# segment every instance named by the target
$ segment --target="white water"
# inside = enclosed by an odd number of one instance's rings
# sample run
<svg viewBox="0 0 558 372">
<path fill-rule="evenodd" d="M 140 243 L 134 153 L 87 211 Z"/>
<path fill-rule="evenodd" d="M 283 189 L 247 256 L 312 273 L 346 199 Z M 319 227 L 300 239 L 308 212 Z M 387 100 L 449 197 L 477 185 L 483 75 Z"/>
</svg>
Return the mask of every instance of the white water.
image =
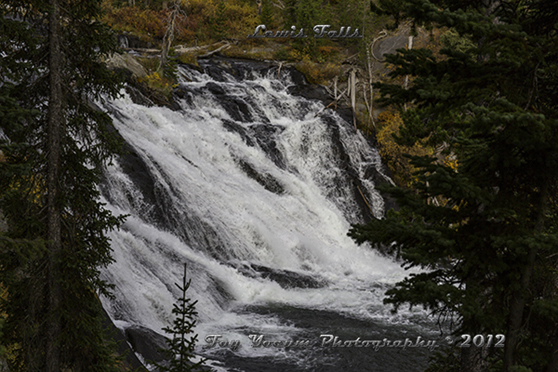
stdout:
<svg viewBox="0 0 558 372">
<path fill-rule="evenodd" d="M 369 195 L 374 214 L 379 217 L 383 215 L 383 201 L 371 181 L 364 179 L 364 171 L 372 166 L 381 172 L 380 159 L 376 150 L 370 147 L 362 136 L 330 110 L 315 118 L 324 105 L 289 95 L 286 88 L 292 83 L 285 74 L 280 81 L 272 76 L 254 76 L 252 80 L 238 81 L 231 77 L 220 83 L 208 76 L 181 70 L 185 84 L 202 90 L 210 81 L 225 89 L 227 96 L 251 101 L 252 121 L 235 123 L 245 128 L 265 125 L 278 128 L 277 132 L 269 131 L 284 162 L 284 167 L 279 166 L 257 145 L 249 147 L 238 133 L 225 130 L 223 120 L 234 121 L 215 97 L 208 93 L 194 94 L 192 106 L 182 101 L 180 111 L 134 104 L 128 96 L 112 102 L 110 109 L 117 112 L 113 124 L 147 165 L 156 183 L 156 193 L 166 203 L 163 207 L 168 223 L 158 224 L 146 217 L 153 208 L 117 162 L 107 171 L 108 207 L 116 214 L 130 214 L 121 230 L 110 233 L 116 262 L 104 270 L 104 278 L 115 285 L 115 300 L 103 299 L 104 307 L 119 326 L 140 325 L 161 333 L 161 328 L 171 325 L 172 306 L 179 294 L 173 283 L 181 283 L 183 262 L 188 262 L 188 277 L 193 280 L 188 294 L 198 302 L 199 322 L 197 329 L 202 345 L 205 334 L 222 334 L 229 339 L 246 338 L 247 333 L 280 334 L 297 334 L 297 329 L 274 316 L 238 311 L 248 305 L 282 305 L 339 312 L 352 317 L 390 322 L 405 322 L 406 315 L 392 316 L 382 302 L 386 286 L 401 280 L 405 273 L 397 264 L 366 247 L 358 247 L 347 235 L 351 222 L 359 222 L 359 212 L 349 184 L 339 184 L 345 177 L 328 135 L 332 126 L 338 126 L 341 140 Z M 287 288 L 251 269 L 250 264 L 298 273 L 325 282 L 322 288 Z M 239 164 L 239 160 L 249 164 L 258 173 L 274 178 L 285 189 L 282 194 L 270 192 L 246 173 Z M 242 348 L 237 352 L 252 355 L 280 352 L 268 349 Z"/>
</svg>

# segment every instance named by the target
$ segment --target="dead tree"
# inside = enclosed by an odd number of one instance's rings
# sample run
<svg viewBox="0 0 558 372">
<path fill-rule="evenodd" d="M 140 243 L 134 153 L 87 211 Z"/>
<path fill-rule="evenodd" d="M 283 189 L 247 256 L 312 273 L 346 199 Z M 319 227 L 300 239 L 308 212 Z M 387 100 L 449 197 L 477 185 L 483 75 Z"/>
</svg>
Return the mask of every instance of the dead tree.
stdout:
<svg viewBox="0 0 558 372">
<path fill-rule="evenodd" d="M 174 39 L 174 34 L 176 26 L 179 16 L 183 13 L 181 9 L 181 0 L 173 0 L 170 6 L 171 12 L 166 32 L 164 36 L 159 67 L 158 70 L 163 71 L 167 64 L 168 60 L 168 54 L 171 46 Z"/>
</svg>

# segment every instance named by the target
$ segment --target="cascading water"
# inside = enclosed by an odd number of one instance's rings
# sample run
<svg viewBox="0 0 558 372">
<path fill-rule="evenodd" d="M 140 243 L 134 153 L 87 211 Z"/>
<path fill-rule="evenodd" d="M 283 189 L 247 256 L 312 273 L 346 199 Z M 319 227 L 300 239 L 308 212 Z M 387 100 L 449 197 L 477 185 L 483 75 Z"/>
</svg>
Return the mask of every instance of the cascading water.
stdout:
<svg viewBox="0 0 558 372">
<path fill-rule="evenodd" d="M 373 182 L 384 178 L 378 152 L 349 124 L 332 110 L 323 110 L 323 103 L 293 95 L 293 71 L 245 62 L 220 60 L 202 62 L 204 73 L 180 66 L 180 85 L 175 91 L 175 108 L 148 107 L 133 103 L 129 95 L 105 105 L 114 117 L 114 125 L 127 144 L 129 152 L 108 168 L 102 190 L 109 209 L 116 214 L 129 214 L 125 225 L 110 234 L 116 262 L 104 270 L 104 278 L 115 285 L 114 298 L 102 301 L 113 322 L 123 329 L 143 327 L 159 333 L 172 322 L 172 305 L 180 294 L 174 284 L 181 282 L 183 263 L 187 262 L 191 298 L 198 301 L 198 350 L 223 371 L 415 371 L 424 363 L 425 353 L 421 350 L 382 350 L 322 347 L 320 335 L 331 334 L 347 339 L 395 339 L 418 335 L 428 323 L 421 310 L 394 315 L 381 303 L 385 289 L 406 275 L 397 263 L 353 242 L 347 235 L 351 223 L 361 222 L 368 211 L 361 192 L 375 217 L 383 215 L 384 203 Z M 312 345 L 290 347 L 254 345 L 248 335 L 264 335 L 259 340 L 310 340 Z M 230 341 L 210 347 L 212 335 L 220 335 L 219 341 Z"/>
</svg>

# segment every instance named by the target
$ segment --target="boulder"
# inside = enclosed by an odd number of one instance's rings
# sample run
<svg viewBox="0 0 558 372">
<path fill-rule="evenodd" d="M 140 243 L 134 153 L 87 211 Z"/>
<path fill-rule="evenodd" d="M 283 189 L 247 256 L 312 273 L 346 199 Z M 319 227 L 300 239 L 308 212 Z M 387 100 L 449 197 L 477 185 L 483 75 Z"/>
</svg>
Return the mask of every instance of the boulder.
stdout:
<svg viewBox="0 0 558 372">
<path fill-rule="evenodd" d="M 125 69 L 131 71 L 134 76 L 138 78 L 145 77 L 147 73 L 146 69 L 132 56 L 129 54 L 121 54 L 115 53 L 108 58 L 106 62 L 107 66 L 112 69 Z"/>
</svg>

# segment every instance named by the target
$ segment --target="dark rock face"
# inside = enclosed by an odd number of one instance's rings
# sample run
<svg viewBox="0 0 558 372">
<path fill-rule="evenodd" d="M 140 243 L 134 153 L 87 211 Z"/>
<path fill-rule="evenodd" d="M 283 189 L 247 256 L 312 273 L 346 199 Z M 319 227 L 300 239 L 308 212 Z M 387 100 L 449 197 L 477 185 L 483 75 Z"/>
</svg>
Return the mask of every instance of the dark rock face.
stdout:
<svg viewBox="0 0 558 372">
<path fill-rule="evenodd" d="M 139 372 L 147 372 L 147 370 L 136 356 L 129 343 L 124 332 L 116 327 L 112 322 L 109 316 L 104 311 L 103 325 L 107 335 L 118 344 L 117 345 L 119 355 L 123 355 L 125 358 L 125 364 L 132 369 Z"/>
<path fill-rule="evenodd" d="M 318 100 L 323 101 L 330 100 L 329 95 L 324 87 L 320 85 L 309 84 L 304 75 L 299 71 L 294 68 L 290 68 L 290 72 L 291 78 L 296 85 L 289 87 L 289 93 L 293 95 L 303 97 L 310 100 Z"/>
<path fill-rule="evenodd" d="M 283 270 L 275 269 L 261 265 L 251 264 L 246 264 L 246 265 L 239 267 L 238 270 L 249 277 L 269 279 L 278 283 L 282 288 L 320 288 L 326 286 L 328 283 L 324 280 L 319 280 L 313 277 L 287 270 Z"/>
<path fill-rule="evenodd" d="M 134 49 L 141 48 L 154 48 L 154 45 L 150 42 L 142 40 L 138 37 L 132 34 L 125 32 L 117 35 L 118 42 L 121 48 L 130 48 Z"/>
<path fill-rule="evenodd" d="M 164 366 L 169 364 L 163 352 L 165 350 L 169 347 L 165 337 L 149 329 L 143 327 L 136 326 L 125 329 L 125 333 L 126 339 L 136 353 L 140 354 L 146 362 L 151 364 L 156 363 Z M 207 372 L 212 371 L 212 369 L 204 366 L 200 370 Z M 147 371 L 142 365 L 138 368 L 140 372 Z M 194 363 L 185 362 L 190 365 Z"/>
<path fill-rule="evenodd" d="M 237 163 L 239 164 L 241 168 L 248 176 L 256 181 L 261 185 L 267 190 L 274 193 L 279 195 L 284 193 L 284 187 L 279 181 L 269 174 L 265 173 L 258 173 L 250 164 L 245 161 L 241 159 L 237 159 Z"/>
<path fill-rule="evenodd" d="M 126 339 L 132 347 L 135 352 L 141 354 L 146 362 L 160 362 L 166 359 L 158 349 L 166 349 L 168 346 L 165 337 L 147 328 L 136 326 L 125 329 Z"/>
<path fill-rule="evenodd" d="M 265 115 L 260 115 L 252 101 L 252 97 L 247 96 L 239 97 L 228 94 L 222 86 L 210 81 L 202 87 L 183 84 L 173 90 L 173 97 L 185 100 L 187 104 L 193 104 L 194 97 L 206 94 L 214 96 L 232 119 L 222 122 L 225 129 L 239 134 L 247 145 L 260 147 L 279 168 L 286 169 L 285 160 L 277 147 L 276 137 L 283 129 L 276 125 L 267 125 Z M 168 211 L 174 209 L 164 198 L 143 159 L 135 153 L 133 149 L 125 144 L 126 155 L 122 156 L 119 161 L 124 170 L 141 191 L 146 202 L 153 206 L 146 214 L 147 219 L 158 225 L 173 229 L 176 228 Z M 279 66 L 264 62 L 215 56 L 199 60 L 200 69 L 217 81 L 225 81 L 231 77 L 239 82 L 256 79 L 254 75 L 279 74 Z M 340 165 L 347 177 L 352 183 L 352 192 L 365 222 L 374 218 L 366 201 L 371 199 L 356 172 L 351 166 L 343 144 L 340 139 L 339 129 L 336 124 L 328 121 L 328 116 L 323 116 L 324 120 L 329 124 L 332 147 L 343 161 Z M 325 106 L 331 103 L 331 99 L 323 86 L 309 84 L 303 74 L 292 67 L 284 67 L 280 70 L 281 76 L 289 77 L 294 84 L 289 87 L 289 93 L 311 100 L 321 100 Z M 148 106 L 155 104 L 164 105 L 175 110 L 180 110 L 178 103 L 171 98 L 171 102 L 160 99 L 140 84 L 135 83 L 127 88 L 129 94 L 136 103 Z M 285 188 L 268 174 L 259 174 L 246 160 L 238 163 L 246 173 L 269 191 L 281 194 Z M 388 184 L 388 181 L 372 166 L 365 170 L 366 178 L 373 180 L 376 185 Z M 351 109 L 338 107 L 336 111 L 352 128 L 353 116 Z M 397 208 L 396 204 L 388 195 L 384 195 L 386 209 Z M 183 236 L 190 239 L 194 235 L 187 226 L 182 224 Z M 215 247 L 221 247 L 216 233 L 203 236 L 214 236 Z M 368 141 L 372 147 L 376 144 L 371 136 Z"/>
<path fill-rule="evenodd" d="M 176 207 L 165 193 L 170 192 L 159 184 L 148 155 L 138 154 L 131 145 L 124 143 L 124 154 L 117 159 L 122 169 L 133 183 L 135 188 L 141 193 L 144 204 L 150 207 L 143 212 L 142 218 L 159 227 L 173 231 L 177 236 L 195 249 L 205 250 L 210 256 L 222 259 L 227 255 L 227 249 L 217 230 L 196 218 L 195 213 L 188 210 L 176 211 Z M 271 160 L 281 169 L 286 169 L 286 162 L 276 143 L 276 136 L 284 130 L 280 125 L 273 125 L 261 118 L 255 118 L 258 114 L 250 104 L 250 97 L 232 97 L 220 86 L 212 81 L 201 88 L 186 84 L 182 84 L 174 90 L 173 96 L 185 100 L 187 104 L 193 104 L 196 95 L 210 94 L 216 97 L 233 120 L 223 120 L 223 125 L 226 130 L 237 133 L 248 146 L 259 146 Z M 340 128 L 333 118 L 324 116 L 328 129 L 331 145 L 339 160 L 339 167 L 342 171 L 343 184 L 350 183 L 350 191 L 353 195 L 364 221 L 374 218 L 365 199 L 371 200 L 364 187 L 358 173 L 351 164 L 345 146 L 341 140 Z M 230 75 L 241 81 L 254 79 L 253 71 L 263 75 L 271 72 L 277 75 L 278 67 L 269 63 L 225 58 L 216 56 L 209 59 L 201 59 L 199 63 L 204 72 L 217 81 L 225 81 Z M 319 288 L 328 284 L 324 281 L 287 270 L 279 270 L 259 265 L 250 264 L 237 269 L 247 276 L 268 279 L 276 282 L 284 288 Z M 125 330 L 125 334 L 121 335 L 131 346 L 136 353 L 140 354 L 148 361 L 162 361 L 163 357 L 157 350 L 166 346 L 163 336 L 146 328 L 134 326 Z M 288 89 L 291 94 L 311 100 L 321 100 L 326 106 L 332 101 L 324 87 L 309 84 L 302 73 L 293 68 L 281 68 L 281 74 L 287 74 L 295 84 Z M 245 159 L 235 159 L 242 170 L 267 190 L 279 195 L 285 193 L 285 186 L 270 174 L 260 172 Z M 135 103 L 148 106 L 161 103 L 149 96 L 149 92 L 137 86 L 128 86 L 128 92 Z M 365 172 L 365 176 L 373 180 L 377 185 L 387 183 L 372 165 Z M 348 123 L 352 123 L 352 113 L 350 109 L 339 108 L 337 111 Z M 180 110 L 179 105 L 171 103 L 170 109 Z M 386 198 L 386 210 L 392 203 Z M 226 290 L 222 289 L 224 299 L 227 295 Z M 134 205 L 133 195 L 129 202 Z M 108 187 L 105 182 L 102 187 Z M 114 112 L 116 116 L 121 114 Z"/>
<path fill-rule="evenodd" d="M 156 223 L 166 220 L 166 216 L 158 188 L 146 163 L 137 153 L 132 146 L 125 142 L 118 132 L 117 133 L 123 145 L 121 154 L 117 159 L 124 171 L 132 181 L 137 189 L 140 191 L 144 200 L 150 207 L 144 214 L 146 220 Z M 100 184 L 101 190 L 105 190 L 108 186 L 107 181 Z M 131 194 L 129 200 L 132 205 L 136 202 Z M 103 192 L 104 195 L 110 195 L 110 192 Z"/>
<path fill-rule="evenodd" d="M 226 81 L 226 74 L 230 75 L 240 80 L 253 80 L 252 72 L 257 72 L 264 75 L 271 70 L 277 70 L 279 66 L 275 66 L 271 63 L 258 61 L 223 57 L 215 55 L 214 57 L 203 59 L 198 59 L 198 63 L 205 73 L 206 73 L 214 79 L 218 81 Z"/>
</svg>

